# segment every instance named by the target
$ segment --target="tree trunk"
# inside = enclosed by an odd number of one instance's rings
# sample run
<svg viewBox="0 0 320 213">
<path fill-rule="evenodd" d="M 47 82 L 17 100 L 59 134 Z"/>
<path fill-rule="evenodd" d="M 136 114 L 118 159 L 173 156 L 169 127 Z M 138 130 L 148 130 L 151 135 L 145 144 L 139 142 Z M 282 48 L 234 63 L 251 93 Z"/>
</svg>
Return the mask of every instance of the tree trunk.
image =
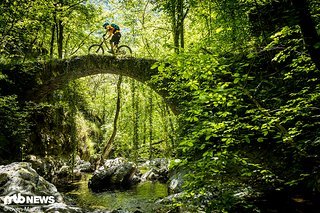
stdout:
<svg viewBox="0 0 320 213">
<path fill-rule="evenodd" d="M 168 114 L 166 108 L 166 103 L 162 100 L 161 108 L 159 109 L 161 109 L 161 113 L 163 121 L 162 120 L 163 125 L 164 139 L 166 146 L 165 151 L 166 149 L 166 153 L 165 153 L 167 157 L 169 157 L 171 152 L 171 149 L 168 142 L 169 135 L 168 126 Z"/>
<path fill-rule="evenodd" d="M 51 34 L 50 49 L 50 58 L 53 59 L 54 49 L 55 34 L 55 25 L 54 23 L 51 30 Z"/>
<path fill-rule="evenodd" d="M 139 139 L 138 131 L 139 115 L 138 102 L 138 97 L 136 91 L 137 88 L 136 83 L 134 79 L 132 79 L 132 85 L 131 83 L 132 93 L 132 109 L 133 127 L 133 155 L 134 161 L 136 161 L 138 157 L 138 137 Z"/>
<path fill-rule="evenodd" d="M 153 138 L 153 100 L 152 91 L 153 90 L 149 89 L 149 159 L 152 159 L 153 157 L 153 148 L 152 144 Z"/>
<path fill-rule="evenodd" d="M 184 10 L 183 0 L 178 0 L 178 6 L 177 4 L 178 10 L 178 30 L 180 42 L 180 48 L 184 48 L 184 13 L 183 8 Z"/>
<path fill-rule="evenodd" d="M 171 150 L 174 151 L 175 149 L 175 139 L 173 135 L 175 134 L 175 130 L 171 115 L 170 109 L 169 109 L 168 105 L 166 105 L 166 109 L 169 121 L 170 130 L 169 135 L 169 137 L 171 141 Z"/>
<path fill-rule="evenodd" d="M 123 76 L 121 75 L 120 74 L 117 84 L 117 95 L 116 110 L 114 119 L 113 124 L 113 131 L 111 136 L 103 150 L 101 154 L 100 160 L 99 164 L 102 165 L 103 163 L 103 159 L 104 159 L 108 158 L 110 153 L 112 149 L 112 147 L 117 131 L 117 123 L 120 111 L 121 105 L 121 85 Z"/>
<path fill-rule="evenodd" d="M 146 143 L 147 133 L 146 135 L 147 129 L 147 114 L 148 116 L 147 110 L 148 100 L 145 98 L 144 101 L 144 110 L 143 110 L 144 112 L 142 116 L 143 116 L 143 131 L 142 138 L 143 136 L 142 141 L 143 145 L 147 144 Z M 143 83 L 142 88 L 142 94 L 144 98 L 145 96 L 146 97 L 145 86 Z"/>
<path fill-rule="evenodd" d="M 61 59 L 63 56 L 63 35 L 64 27 L 61 20 L 59 20 L 57 26 L 58 26 L 57 29 L 58 30 L 57 35 L 57 39 L 58 55 L 59 59 Z"/>
<path fill-rule="evenodd" d="M 293 3 L 294 7 L 298 14 L 299 22 L 300 27 L 302 32 L 305 43 L 305 45 L 309 53 L 312 60 L 316 66 L 319 71 L 320 69 L 320 37 L 317 32 L 315 23 L 313 22 L 309 8 L 306 0 L 292 0 L 292 5 Z"/>
<path fill-rule="evenodd" d="M 178 53 L 179 51 L 179 40 L 178 21 L 176 15 L 176 1 L 172 1 L 171 10 L 172 10 L 171 12 L 172 28 L 174 44 L 175 52 Z"/>
<path fill-rule="evenodd" d="M 185 13 L 184 10 L 184 0 L 176 0 L 172 1 L 171 9 L 172 27 L 172 28 L 174 43 L 175 52 L 178 53 L 179 53 L 180 48 L 184 48 L 184 20 L 188 12 L 188 9 Z"/>
</svg>

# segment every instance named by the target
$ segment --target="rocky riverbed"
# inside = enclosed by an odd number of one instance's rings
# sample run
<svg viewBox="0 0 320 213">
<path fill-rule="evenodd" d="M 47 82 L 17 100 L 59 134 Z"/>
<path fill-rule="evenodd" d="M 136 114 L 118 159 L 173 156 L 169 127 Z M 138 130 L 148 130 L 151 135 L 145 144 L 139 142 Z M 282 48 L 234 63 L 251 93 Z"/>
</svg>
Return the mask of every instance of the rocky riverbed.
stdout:
<svg viewBox="0 0 320 213">
<path fill-rule="evenodd" d="M 83 212 L 107 212 L 119 213 L 159 212 L 163 212 L 165 208 L 161 201 L 168 196 L 168 191 L 177 191 L 169 187 L 181 185 L 179 180 L 175 176 L 169 177 L 168 162 L 166 159 L 157 159 L 137 165 L 125 159 L 121 158 L 106 160 L 102 166 L 92 173 L 92 167 L 90 163 L 78 159 L 72 167 L 62 162 L 54 162 L 53 160 L 43 159 L 33 156 L 29 156 L 29 162 L 17 162 L 0 166 L 0 196 L 2 201 L 0 204 L 0 212 Z M 48 181 L 54 182 L 54 185 Z"/>
</svg>

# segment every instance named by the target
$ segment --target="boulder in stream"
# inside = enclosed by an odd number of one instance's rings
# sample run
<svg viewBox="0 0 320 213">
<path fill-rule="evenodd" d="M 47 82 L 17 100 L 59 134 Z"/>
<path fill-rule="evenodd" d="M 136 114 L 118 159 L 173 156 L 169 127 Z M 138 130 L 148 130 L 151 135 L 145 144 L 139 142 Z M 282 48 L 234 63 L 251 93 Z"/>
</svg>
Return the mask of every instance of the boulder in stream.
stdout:
<svg viewBox="0 0 320 213">
<path fill-rule="evenodd" d="M 69 206 L 64 203 L 61 194 L 57 190 L 55 186 L 47 181 L 41 176 L 32 168 L 31 163 L 23 162 L 10 163 L 12 164 L 4 165 L 0 166 L 0 197 L 2 201 L 0 204 L 0 212 L 66 212 L 70 213 L 75 212 L 81 212 L 81 209 L 74 207 Z"/>
<path fill-rule="evenodd" d="M 64 164 L 62 160 L 55 158 L 52 156 L 43 157 L 34 155 L 28 155 L 25 157 L 25 161 L 31 163 L 32 168 L 41 176 L 45 178 L 47 180 L 51 182 L 55 182 L 53 181 L 57 172 Z"/>
<path fill-rule="evenodd" d="M 156 158 L 156 159 L 149 161 L 148 161 L 141 166 L 146 167 L 150 169 L 145 173 L 142 175 L 141 180 L 144 181 L 158 181 L 162 183 L 166 183 L 168 180 L 168 160 L 164 158 Z"/>
<path fill-rule="evenodd" d="M 99 168 L 99 169 L 95 171 L 91 179 L 89 180 L 88 185 L 91 190 L 95 192 L 106 191 L 104 190 L 124 189 L 136 184 L 139 182 L 139 178 L 136 177 L 137 168 L 135 164 L 127 161 L 123 158 L 117 158 L 115 159 L 110 159 L 105 161 L 104 165 Z"/>
</svg>

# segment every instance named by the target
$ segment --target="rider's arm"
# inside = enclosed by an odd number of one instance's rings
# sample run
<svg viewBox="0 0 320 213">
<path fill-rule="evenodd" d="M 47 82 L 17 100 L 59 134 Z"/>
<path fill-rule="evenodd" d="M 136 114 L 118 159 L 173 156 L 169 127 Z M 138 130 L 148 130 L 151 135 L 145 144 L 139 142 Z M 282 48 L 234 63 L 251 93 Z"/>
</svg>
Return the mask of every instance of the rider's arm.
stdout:
<svg viewBox="0 0 320 213">
<path fill-rule="evenodd" d="M 113 28 L 108 26 L 107 28 L 107 32 L 108 36 L 107 39 L 108 39 L 113 35 L 113 31 L 114 29 Z"/>
<path fill-rule="evenodd" d="M 104 35 L 103 33 L 103 38 L 108 40 L 112 35 L 112 32 L 111 34 L 108 30 Z M 108 35 L 107 37 L 105 36 Z"/>
<path fill-rule="evenodd" d="M 108 34 L 108 38 L 106 39 L 109 39 L 112 35 L 112 34 L 109 30 Z"/>
<path fill-rule="evenodd" d="M 112 35 L 112 31 L 110 30 L 107 31 L 108 36 L 107 39 L 109 39 Z"/>
</svg>

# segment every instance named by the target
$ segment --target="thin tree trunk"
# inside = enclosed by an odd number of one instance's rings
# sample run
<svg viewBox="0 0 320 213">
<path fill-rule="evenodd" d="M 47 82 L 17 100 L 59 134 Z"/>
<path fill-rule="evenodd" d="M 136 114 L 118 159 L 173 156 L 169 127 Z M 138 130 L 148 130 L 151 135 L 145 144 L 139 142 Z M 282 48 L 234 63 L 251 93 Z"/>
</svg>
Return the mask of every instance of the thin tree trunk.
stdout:
<svg viewBox="0 0 320 213">
<path fill-rule="evenodd" d="M 121 75 L 120 74 L 117 84 L 117 95 L 116 110 L 114 119 L 113 124 L 113 131 L 111 136 L 103 150 L 101 154 L 100 160 L 99 164 L 102 165 L 104 159 L 108 158 L 112 149 L 112 144 L 113 146 L 114 141 L 117 131 L 117 123 L 120 111 L 121 105 L 121 85 L 123 76 Z"/>
<path fill-rule="evenodd" d="M 178 26 L 178 30 L 180 42 L 180 47 L 183 48 L 184 48 L 184 13 L 183 11 L 184 7 L 183 2 L 184 4 L 183 0 L 178 0 L 178 24 L 179 22 Z"/>
<path fill-rule="evenodd" d="M 140 111 L 139 106 L 139 97 L 140 96 L 136 95 L 135 106 L 135 123 L 134 127 L 135 137 L 134 150 L 135 148 L 135 162 L 138 158 L 139 146 L 138 147 L 139 141 L 139 109 Z"/>
<path fill-rule="evenodd" d="M 151 58 L 153 58 L 153 56 L 149 43 L 148 39 L 146 37 L 142 35 L 142 39 L 144 46 L 145 46 L 148 53 Z M 150 1 L 151 0 L 148 0 L 145 5 L 144 8 L 142 15 L 142 22 L 141 20 L 142 26 L 143 31 L 146 27 L 145 26 L 145 19 L 147 12 L 147 8 Z"/>
<path fill-rule="evenodd" d="M 169 137 L 171 141 L 171 151 L 175 150 L 175 139 L 173 135 L 175 134 L 175 130 L 171 115 L 170 109 L 169 109 L 168 105 L 166 105 L 166 109 L 169 121 L 170 130 L 169 135 Z"/>
<path fill-rule="evenodd" d="M 64 40 L 63 35 L 64 27 L 61 20 L 59 20 L 58 23 L 57 27 L 58 25 L 57 31 L 58 29 L 57 36 L 58 36 L 57 39 L 58 55 L 59 58 L 61 59 L 63 56 L 63 38 Z"/>
<path fill-rule="evenodd" d="M 151 89 L 149 89 L 149 159 L 152 159 L 153 157 L 153 148 L 152 144 L 153 138 L 153 98 Z"/>
<path fill-rule="evenodd" d="M 172 28 L 173 37 L 174 43 L 175 52 L 178 53 L 179 51 L 179 39 L 178 22 L 176 14 L 177 9 L 176 6 L 176 0 L 171 2 L 172 6 L 171 4 L 171 11 Z"/>
<path fill-rule="evenodd" d="M 54 23 L 51 30 L 51 34 L 50 49 L 50 59 L 51 59 L 53 58 L 54 50 L 55 33 L 55 25 Z"/>
<path fill-rule="evenodd" d="M 147 109 L 147 105 L 148 101 L 147 103 L 148 100 L 145 98 L 144 101 L 144 106 L 143 121 L 143 134 L 142 138 L 143 136 L 142 142 L 143 140 L 143 144 L 146 144 L 146 138 L 147 134 L 146 136 L 147 128 L 147 114 L 148 116 Z M 146 97 L 145 86 L 143 83 L 142 88 L 142 94 L 144 98 L 145 96 Z"/>
<path fill-rule="evenodd" d="M 166 104 L 162 99 L 161 110 L 161 111 L 163 122 L 164 139 L 166 146 L 165 151 L 166 149 L 166 153 L 165 153 L 167 157 L 170 155 L 171 149 L 168 142 L 169 135 L 168 126 L 168 116 L 166 108 Z"/>
<path fill-rule="evenodd" d="M 66 39 L 64 47 L 65 47 L 64 54 L 63 53 L 64 57 L 68 57 L 68 51 L 69 41 L 71 37 L 70 34 L 68 34 L 67 39 Z"/>
<path fill-rule="evenodd" d="M 132 85 L 131 83 L 132 91 L 132 109 L 133 127 L 133 155 L 134 161 L 136 161 L 138 156 L 138 137 L 139 139 L 138 131 L 139 115 L 138 102 L 138 97 L 136 91 L 137 88 L 136 83 L 134 79 L 132 79 Z"/>
</svg>

